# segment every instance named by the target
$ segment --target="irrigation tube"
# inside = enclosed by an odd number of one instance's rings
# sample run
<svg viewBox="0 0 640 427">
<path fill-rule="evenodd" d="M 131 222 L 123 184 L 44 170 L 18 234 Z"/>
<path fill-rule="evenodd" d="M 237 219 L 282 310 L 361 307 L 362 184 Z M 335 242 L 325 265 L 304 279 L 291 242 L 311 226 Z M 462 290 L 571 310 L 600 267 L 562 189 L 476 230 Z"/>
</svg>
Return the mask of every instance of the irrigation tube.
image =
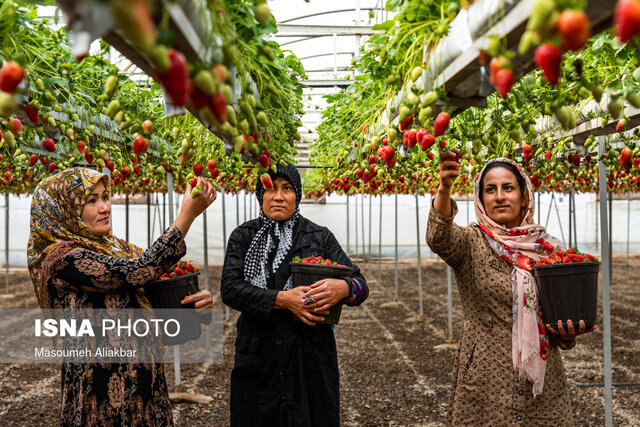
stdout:
<svg viewBox="0 0 640 427">
<path fill-rule="evenodd" d="M 395 300 L 398 301 L 398 195 L 399 194 L 395 193 Z"/>
<path fill-rule="evenodd" d="M 418 193 L 416 189 L 415 195 L 415 199 L 416 223 L 417 247 L 418 273 L 418 280 L 419 302 L 419 315 L 422 316 L 424 315 L 423 306 L 423 297 L 422 274 L 421 267 L 420 238 L 420 232 L 419 209 L 419 202 Z"/>
<path fill-rule="evenodd" d="M 167 188 L 169 212 L 169 220 L 171 224 L 174 222 L 173 197 L 174 193 L 174 188 L 173 177 L 171 173 L 167 173 Z M 175 386 L 175 391 L 180 391 L 181 381 L 180 360 L 179 345 L 173 345 L 174 357 L 174 364 Z"/>
<path fill-rule="evenodd" d="M 128 192 L 125 196 L 125 239 L 128 243 L 129 239 L 129 196 Z"/>
<path fill-rule="evenodd" d="M 607 179 L 599 179 L 600 203 L 601 225 L 600 227 L 602 246 L 602 295 L 603 317 L 604 363 L 604 382 L 605 404 L 605 427 L 613 427 L 612 408 L 611 343 L 610 295 L 610 275 L 611 267 L 609 237 L 607 226 Z M 599 177 L 607 177 L 607 168 L 603 161 L 604 150 L 605 142 L 603 138 L 599 138 Z"/>
</svg>

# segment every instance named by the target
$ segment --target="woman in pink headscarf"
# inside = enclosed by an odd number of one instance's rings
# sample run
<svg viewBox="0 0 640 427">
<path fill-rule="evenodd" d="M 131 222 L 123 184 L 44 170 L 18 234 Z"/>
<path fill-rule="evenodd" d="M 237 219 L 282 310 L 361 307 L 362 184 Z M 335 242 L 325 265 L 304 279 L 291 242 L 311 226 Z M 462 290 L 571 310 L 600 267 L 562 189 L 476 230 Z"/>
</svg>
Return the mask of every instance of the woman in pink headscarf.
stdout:
<svg viewBox="0 0 640 427">
<path fill-rule="evenodd" d="M 452 222 L 458 207 L 450 197 L 452 186 L 460 171 L 456 159 L 459 149 L 441 154 L 440 185 L 429 215 L 427 230 L 427 242 L 432 250 L 447 262 L 454 270 L 464 312 L 464 327 L 454 364 L 448 420 L 452 425 L 572 425 L 572 414 L 564 369 L 558 348 L 567 349 L 574 347 L 576 336 L 594 329 L 585 330 L 584 320 L 578 320 L 578 325 L 567 319 L 567 331 L 561 325 L 543 324 L 531 265 L 555 249 L 564 249 L 562 243 L 546 233 L 545 228 L 534 223 L 534 202 L 533 189 L 528 177 L 515 162 L 502 158 L 489 161 L 477 177 L 474 186 L 475 210 L 478 223 L 463 227 Z"/>
</svg>

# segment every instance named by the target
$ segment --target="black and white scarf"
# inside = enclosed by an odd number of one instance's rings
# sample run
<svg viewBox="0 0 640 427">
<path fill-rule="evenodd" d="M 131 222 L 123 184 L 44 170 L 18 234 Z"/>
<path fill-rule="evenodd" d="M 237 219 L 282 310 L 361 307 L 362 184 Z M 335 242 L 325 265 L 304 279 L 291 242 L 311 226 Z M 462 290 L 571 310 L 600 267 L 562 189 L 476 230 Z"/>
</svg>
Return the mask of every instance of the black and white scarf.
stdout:
<svg viewBox="0 0 640 427">
<path fill-rule="evenodd" d="M 300 214 L 297 208 L 293 215 L 288 219 L 284 221 L 278 221 L 272 220 L 266 217 L 263 212 L 260 213 L 261 227 L 253 238 L 245 258 L 244 267 L 244 272 L 245 280 L 258 287 L 266 289 L 271 272 L 275 273 L 286 258 L 293 244 L 293 230 Z M 268 263 L 270 253 L 277 248 L 277 250 L 270 270 Z M 289 276 L 284 286 L 283 290 L 288 290 L 292 288 L 292 283 L 291 276 Z"/>
</svg>

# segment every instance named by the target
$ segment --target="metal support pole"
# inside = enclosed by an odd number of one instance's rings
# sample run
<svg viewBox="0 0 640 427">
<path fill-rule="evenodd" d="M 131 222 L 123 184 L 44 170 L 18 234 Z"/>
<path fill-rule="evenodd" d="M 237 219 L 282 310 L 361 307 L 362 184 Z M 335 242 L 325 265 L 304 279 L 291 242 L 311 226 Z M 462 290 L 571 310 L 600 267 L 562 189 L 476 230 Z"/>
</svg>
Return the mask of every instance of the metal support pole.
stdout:
<svg viewBox="0 0 640 427">
<path fill-rule="evenodd" d="M 233 196 L 235 196 L 236 204 L 236 218 L 237 226 L 239 226 L 240 225 L 239 220 L 240 222 L 239 205 L 239 193 L 237 193 Z"/>
<path fill-rule="evenodd" d="M 357 257 L 358 256 L 359 248 L 358 223 L 358 199 L 356 194 L 354 197 L 354 209 L 355 213 L 354 217 L 355 221 L 355 255 L 353 256 Z"/>
<path fill-rule="evenodd" d="M 129 242 L 129 195 L 128 192 L 125 196 L 125 240 Z"/>
<path fill-rule="evenodd" d="M 360 209 L 361 215 L 361 221 L 362 247 L 363 261 L 366 253 L 365 248 L 365 235 L 364 214 L 364 195 L 365 194 L 361 193 L 361 211 Z"/>
<path fill-rule="evenodd" d="M 207 212 L 206 210 L 202 213 L 203 221 L 203 238 L 204 260 L 204 275 L 205 289 L 209 291 L 209 272 L 208 267 L 209 269 L 208 258 L 208 243 L 207 220 Z"/>
<path fill-rule="evenodd" d="M 347 193 L 346 206 L 346 215 L 347 219 L 346 223 L 347 227 L 346 233 L 347 231 L 347 254 L 351 253 L 350 252 L 350 226 L 349 205 L 349 196 Z"/>
<path fill-rule="evenodd" d="M 451 267 L 447 264 L 447 280 L 448 312 L 448 342 L 451 343 L 453 342 L 452 319 L 452 271 Z"/>
<path fill-rule="evenodd" d="M 226 213 L 225 202 L 225 190 L 223 186 L 220 191 L 222 202 L 222 230 L 223 256 L 223 260 L 226 253 Z M 225 305 L 225 320 L 229 320 L 230 314 L 229 307 Z"/>
<path fill-rule="evenodd" d="M 555 196 L 554 193 L 552 193 L 549 207 L 545 224 L 545 230 L 548 226 L 548 222 L 549 222 L 550 215 L 552 208 Z"/>
<path fill-rule="evenodd" d="M 606 204 L 607 190 L 607 169 L 602 160 L 604 153 L 605 142 L 599 137 L 599 175 L 600 207 L 601 225 L 600 229 L 602 244 L 602 295 L 603 317 L 604 362 L 604 382 L 605 404 L 605 426 L 609 427 L 613 426 L 612 408 L 612 386 L 611 365 L 612 361 L 611 352 L 611 330 L 610 307 L 610 277 L 611 265 L 609 239 L 609 231 L 606 226 L 607 222 L 607 208 Z"/>
<path fill-rule="evenodd" d="M 612 194 L 610 191 L 608 194 L 608 198 L 609 206 L 608 204 L 609 212 L 608 222 L 609 232 L 609 254 L 608 252 L 610 266 L 612 266 L 612 243 L 613 239 L 612 230 Z M 611 282 L 612 278 L 612 267 L 609 271 L 609 279 Z"/>
<path fill-rule="evenodd" d="M 557 202 L 554 198 L 554 202 L 556 213 L 556 214 L 560 229 L 562 239 L 566 246 L 566 238 L 565 240 L 562 224 L 562 222 L 560 218 L 558 206 Z"/>
<path fill-rule="evenodd" d="M 378 254 L 378 284 L 381 280 L 381 267 L 382 259 L 381 255 L 382 247 L 382 217 L 383 199 L 383 195 L 380 195 L 380 199 L 379 220 L 379 231 Z"/>
<path fill-rule="evenodd" d="M 6 277 L 5 293 L 9 294 L 9 233 L 9 198 L 10 196 L 8 192 L 5 197 L 6 202 L 5 207 L 6 207 L 5 224 L 5 279 Z"/>
<path fill-rule="evenodd" d="M 538 201 L 537 199 L 538 205 L 538 224 L 542 223 L 541 222 L 541 192 L 538 192 Z"/>
<path fill-rule="evenodd" d="M 175 345 L 173 348 L 174 354 L 174 364 L 175 386 L 176 391 L 181 391 L 181 379 L 180 360 L 179 345 Z M 172 224 L 174 220 L 173 202 L 174 186 L 173 177 L 171 173 L 167 173 L 167 188 L 169 211 L 169 220 Z"/>
<path fill-rule="evenodd" d="M 163 231 L 167 229 L 166 224 L 166 194 L 163 194 L 163 203 L 162 212 L 163 216 L 162 221 L 162 227 Z"/>
<path fill-rule="evenodd" d="M 569 194 L 569 242 L 568 247 L 572 247 L 573 246 L 572 241 L 572 211 L 572 202 L 573 192 L 572 190 Z"/>
<path fill-rule="evenodd" d="M 368 271 L 370 267 L 371 257 L 371 253 L 372 226 L 372 195 L 370 194 L 368 195 L 369 203 L 369 244 L 367 254 L 367 269 Z"/>
<path fill-rule="evenodd" d="M 395 193 L 395 300 L 398 300 L 398 195 L 399 194 Z"/>
<path fill-rule="evenodd" d="M 247 193 L 245 190 L 244 195 L 244 201 L 243 205 L 244 211 L 244 220 L 246 223 L 247 219 Z"/>
<path fill-rule="evenodd" d="M 629 254 L 630 234 L 630 188 L 628 191 L 628 199 L 627 220 L 627 235 L 626 256 L 626 261 L 627 267 L 629 264 Z"/>
<path fill-rule="evenodd" d="M 598 224 L 599 226 L 599 212 L 598 195 L 596 195 L 595 201 L 594 206 L 595 204 L 595 226 L 596 246 L 596 251 L 599 251 L 600 244 L 599 241 Z"/>
<path fill-rule="evenodd" d="M 423 293 L 422 280 L 421 261 L 420 244 L 421 238 L 420 233 L 419 206 L 419 202 L 418 193 L 416 189 L 415 196 L 416 227 L 417 243 L 417 257 L 418 263 L 417 267 L 418 273 L 418 282 L 419 304 L 419 315 L 422 316 L 424 315 L 423 304 Z"/>
<path fill-rule="evenodd" d="M 151 206 L 150 208 L 151 202 L 151 195 L 149 192 L 147 195 L 147 226 L 148 236 L 147 240 L 148 242 L 147 247 L 151 247 L 151 235 L 152 231 L 151 218 Z"/>
</svg>

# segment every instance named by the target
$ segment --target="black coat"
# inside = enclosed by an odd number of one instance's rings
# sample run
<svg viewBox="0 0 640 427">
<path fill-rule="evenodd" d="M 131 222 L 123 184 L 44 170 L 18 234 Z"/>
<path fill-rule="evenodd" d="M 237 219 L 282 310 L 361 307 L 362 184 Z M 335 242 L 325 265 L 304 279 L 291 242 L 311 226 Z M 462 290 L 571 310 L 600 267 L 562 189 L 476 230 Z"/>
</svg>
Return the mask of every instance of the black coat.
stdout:
<svg viewBox="0 0 640 427">
<path fill-rule="evenodd" d="M 237 325 L 236 349 L 234 366 L 231 376 L 231 426 L 339 426 L 339 380 L 335 340 L 332 325 L 306 326 L 287 310 L 273 309 L 277 293 L 283 289 L 285 283 L 275 283 L 270 279 L 267 289 L 258 288 L 244 280 L 244 259 L 253 238 L 260 227 L 260 220 L 256 219 L 243 224 L 233 231 L 229 239 L 221 280 L 221 297 L 225 304 L 241 312 Z M 293 244 L 288 256 L 283 263 L 290 272 L 289 263 L 294 256 L 305 257 L 315 255 L 355 268 L 351 278 L 359 279 L 365 294 L 351 305 L 359 305 L 368 295 L 367 285 L 358 268 L 351 263 L 334 236 L 326 227 L 322 227 L 300 216 L 293 233 Z M 345 278 L 350 283 L 350 278 Z"/>
</svg>

